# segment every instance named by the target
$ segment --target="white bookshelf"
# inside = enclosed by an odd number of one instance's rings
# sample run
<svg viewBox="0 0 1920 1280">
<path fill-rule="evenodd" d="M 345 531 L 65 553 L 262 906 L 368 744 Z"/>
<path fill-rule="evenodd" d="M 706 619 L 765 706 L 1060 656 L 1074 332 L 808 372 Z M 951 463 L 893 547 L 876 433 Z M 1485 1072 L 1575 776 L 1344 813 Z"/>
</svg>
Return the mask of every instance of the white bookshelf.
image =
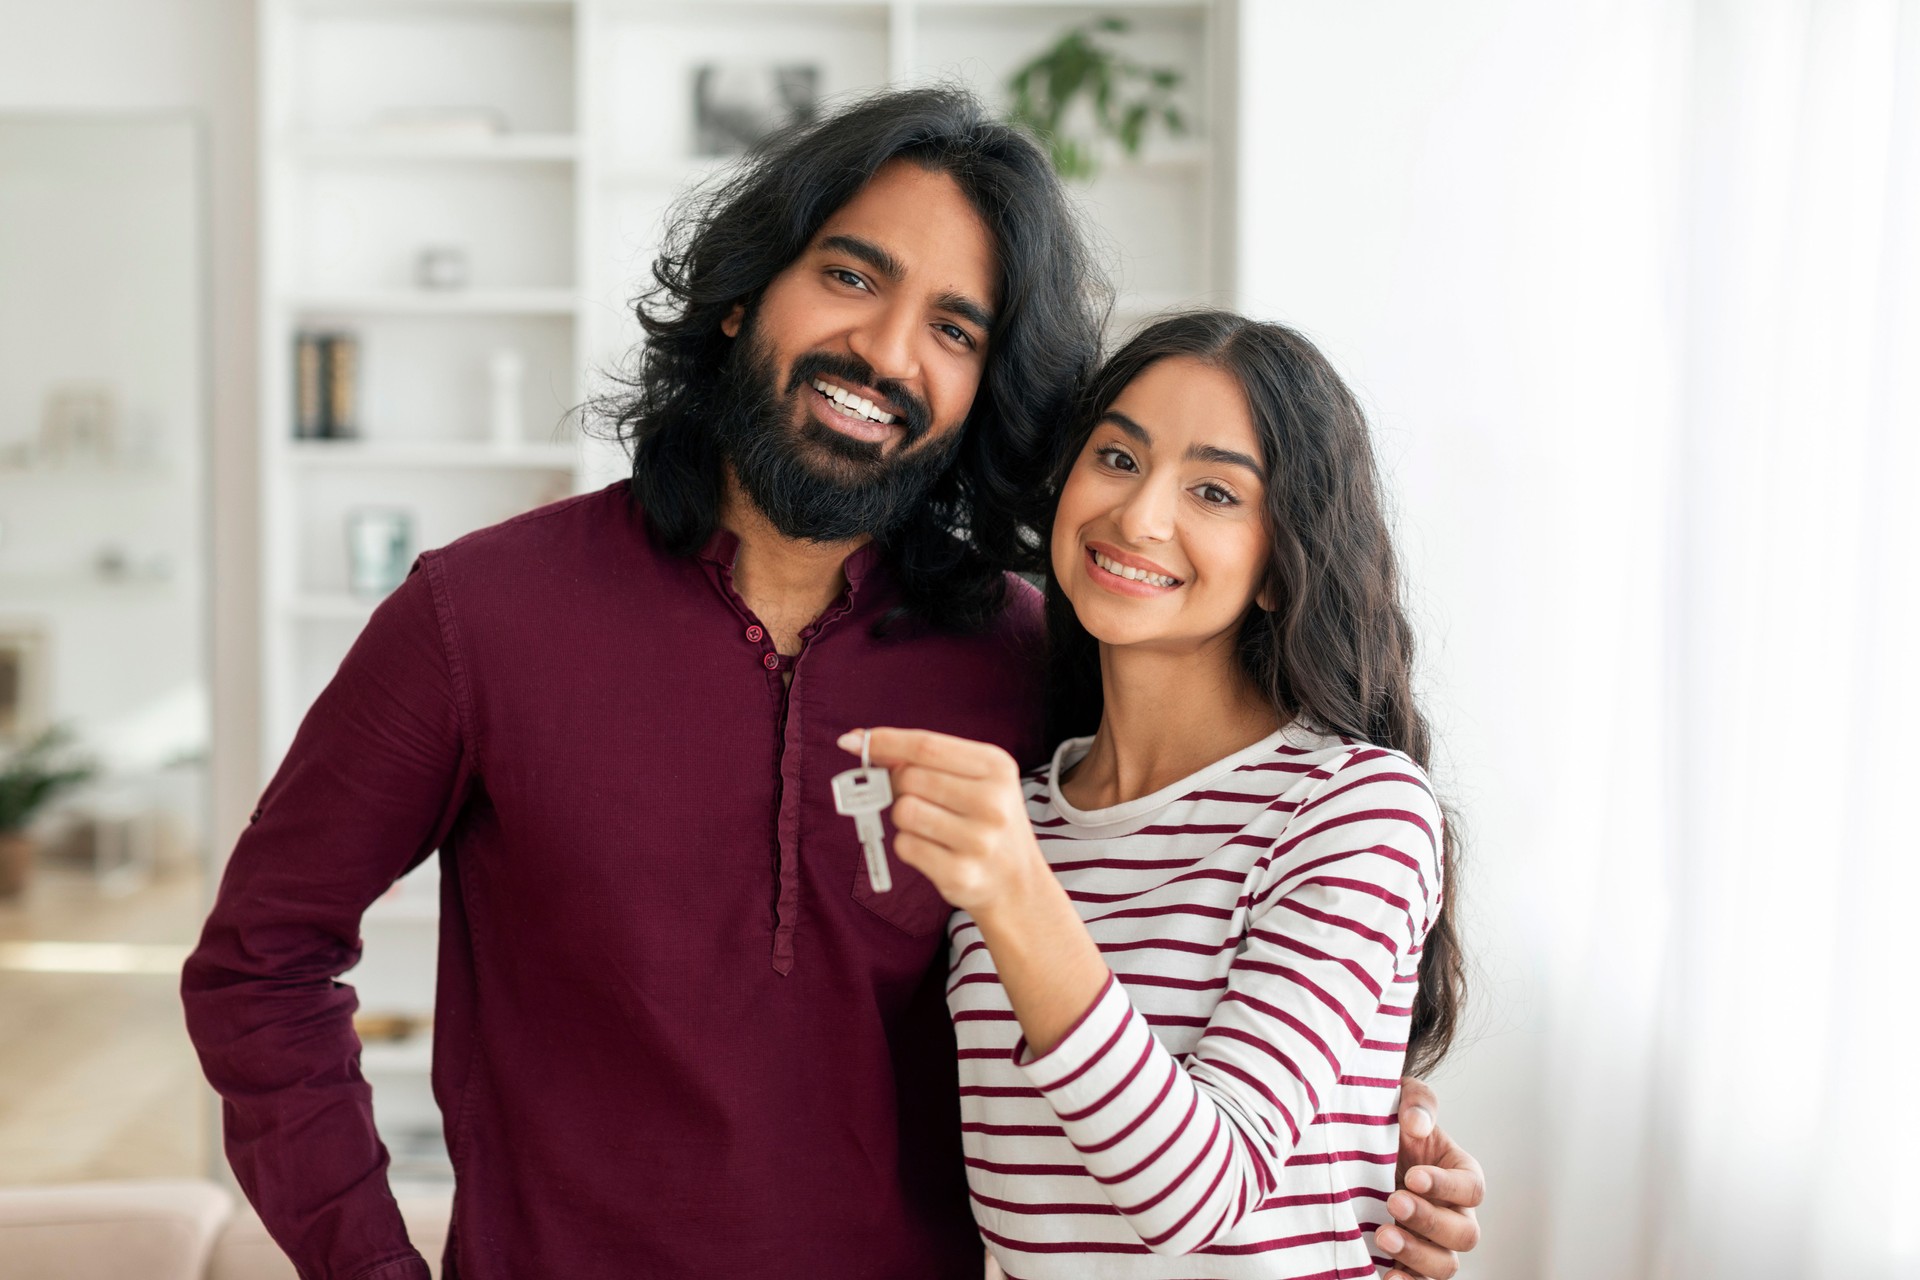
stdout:
<svg viewBox="0 0 1920 1280">
<path fill-rule="evenodd" d="M 1233 0 L 1112 0 L 1098 5 L 977 0 L 261 0 L 261 426 L 263 770 L 276 768 L 299 722 L 377 603 L 349 593 L 345 516 L 360 506 L 397 506 L 413 513 L 415 551 L 625 474 L 625 461 L 608 445 L 581 441 L 569 412 L 602 386 L 598 373 L 625 365 L 638 332 L 630 301 L 646 285 L 668 207 L 731 162 L 693 155 L 693 72 L 700 64 L 814 66 L 824 101 L 884 86 L 959 79 L 1003 107 L 1006 76 L 1072 25 L 1100 13 L 1130 21 L 1123 43 L 1140 60 L 1180 70 L 1189 136 L 1154 139 L 1139 159 L 1108 157 L 1098 179 L 1078 190 L 1118 289 L 1113 328 L 1120 333 L 1155 311 L 1196 302 L 1231 303 L 1232 148 L 1220 68 L 1232 65 Z M 367 914 L 365 959 L 351 977 L 367 1013 L 430 1013 L 438 906 L 430 863 Z M 305 329 L 352 332 L 360 344 L 359 439 L 295 440 L 291 359 L 295 335 Z M 366 1046 L 380 1125 L 410 1179 L 437 1176 L 427 1041 Z M 486 358 L 504 347 L 523 356 L 523 438 L 498 443 L 488 432 Z M 470 266 L 465 288 L 432 291 L 414 285 L 414 254 L 431 245 L 461 246 Z M 477 107 L 494 113 L 502 129 L 421 128 L 418 112 Z M 408 128 L 376 127 L 392 113 L 414 113 Z"/>
</svg>

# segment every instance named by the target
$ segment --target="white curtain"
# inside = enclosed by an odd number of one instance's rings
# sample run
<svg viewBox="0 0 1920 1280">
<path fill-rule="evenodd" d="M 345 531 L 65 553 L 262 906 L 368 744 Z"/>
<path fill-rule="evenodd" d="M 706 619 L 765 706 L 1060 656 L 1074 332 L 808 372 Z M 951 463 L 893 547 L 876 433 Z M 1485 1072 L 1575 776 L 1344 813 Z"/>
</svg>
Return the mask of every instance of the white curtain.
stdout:
<svg viewBox="0 0 1920 1280">
<path fill-rule="evenodd" d="M 1674 36 L 1673 134 L 1672 232 L 1664 326 L 1671 349 L 1670 401 L 1647 406 L 1675 446 L 1647 459 L 1646 476 L 1667 498 L 1663 546 L 1622 548 L 1660 593 L 1594 676 L 1658 692 L 1657 743 L 1647 743 L 1646 696 L 1596 734 L 1611 782 L 1639 773 L 1657 808 L 1628 822 L 1600 818 L 1583 917 L 1555 953 L 1548 1083 L 1546 1274 L 1568 1277 L 1920 1277 L 1920 1114 L 1907 1085 L 1920 1077 L 1920 980 L 1920 438 L 1920 4 L 1890 0 L 1701 0 Z"/>
<path fill-rule="evenodd" d="M 1331 354 L 1371 406 L 1424 638 L 1443 782 L 1464 818 L 1464 933 L 1477 965 L 1471 1033 L 1439 1080 L 1445 1121 L 1487 1165 L 1492 1190 L 1470 1275 L 1510 1280 L 1920 1277 L 1920 941 L 1920 0 L 1361 0 L 1241 0 L 1238 277 L 1243 308 L 1303 327 Z"/>
</svg>

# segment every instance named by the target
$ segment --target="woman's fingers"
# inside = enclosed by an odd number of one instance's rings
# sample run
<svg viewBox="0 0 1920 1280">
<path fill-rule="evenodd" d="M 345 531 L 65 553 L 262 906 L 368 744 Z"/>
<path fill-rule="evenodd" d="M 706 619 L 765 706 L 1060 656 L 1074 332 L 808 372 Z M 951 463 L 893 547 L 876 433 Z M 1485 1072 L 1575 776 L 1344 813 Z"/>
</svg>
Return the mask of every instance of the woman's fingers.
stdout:
<svg viewBox="0 0 1920 1280">
<path fill-rule="evenodd" d="M 1401 1227 L 1388 1223 L 1375 1232 L 1376 1245 L 1388 1256 L 1394 1259 L 1400 1270 L 1432 1280 L 1451 1280 L 1458 1272 L 1458 1259 L 1453 1253 L 1420 1239 Z"/>
<path fill-rule="evenodd" d="M 974 824 L 964 816 L 920 795 L 897 796 L 892 807 L 892 817 L 896 831 L 917 836 L 954 852 L 966 848 L 974 831 Z"/>
<path fill-rule="evenodd" d="M 1470 1252 L 1477 1244 L 1479 1233 L 1477 1221 L 1470 1213 L 1434 1203 L 1407 1191 L 1397 1191 L 1389 1198 L 1388 1207 L 1396 1221 L 1412 1235 L 1421 1238 L 1442 1250 L 1458 1253 Z"/>
<path fill-rule="evenodd" d="M 1409 1170 L 1406 1179 L 1407 1188 L 1432 1201 L 1459 1208 L 1475 1208 L 1483 1202 L 1485 1194 L 1485 1180 L 1477 1161 L 1462 1151 L 1459 1155 L 1464 1158 L 1458 1166 L 1450 1168 L 1422 1165 Z"/>
<path fill-rule="evenodd" d="M 891 772 L 893 792 L 896 804 L 905 797 L 917 796 L 961 815 L 985 817 L 999 812 L 994 804 L 998 784 L 921 765 L 896 766 Z M 899 826 L 900 818 L 896 809 L 895 822 Z"/>
<path fill-rule="evenodd" d="M 924 730 L 882 728 L 866 730 L 869 756 L 874 764 L 890 768 L 902 765 L 920 765 L 966 777 L 995 778 L 1008 774 L 1017 777 L 1017 768 L 1008 754 L 997 746 Z M 855 729 L 841 736 L 838 742 L 842 749 L 856 755 L 861 751 L 863 730 Z"/>
</svg>

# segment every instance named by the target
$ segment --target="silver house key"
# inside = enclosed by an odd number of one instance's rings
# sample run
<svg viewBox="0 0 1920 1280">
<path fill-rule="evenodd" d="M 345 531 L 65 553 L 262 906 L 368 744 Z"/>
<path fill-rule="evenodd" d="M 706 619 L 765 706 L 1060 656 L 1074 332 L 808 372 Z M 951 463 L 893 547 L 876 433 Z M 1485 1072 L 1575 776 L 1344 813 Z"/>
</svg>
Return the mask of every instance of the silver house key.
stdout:
<svg viewBox="0 0 1920 1280">
<path fill-rule="evenodd" d="M 863 732 L 861 767 L 836 775 L 831 781 L 836 812 L 855 818 L 856 834 L 863 847 L 871 886 L 875 892 L 890 892 L 891 877 L 884 846 L 884 838 L 880 815 L 892 802 L 890 776 L 886 770 L 872 767 L 869 754 L 869 736 Z"/>
</svg>

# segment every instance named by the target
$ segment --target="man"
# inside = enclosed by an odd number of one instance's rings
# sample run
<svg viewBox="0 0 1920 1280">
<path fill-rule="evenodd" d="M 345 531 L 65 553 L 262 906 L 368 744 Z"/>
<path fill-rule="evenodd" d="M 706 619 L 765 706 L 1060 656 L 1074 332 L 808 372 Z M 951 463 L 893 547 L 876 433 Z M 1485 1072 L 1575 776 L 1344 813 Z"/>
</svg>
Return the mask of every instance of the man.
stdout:
<svg viewBox="0 0 1920 1280">
<path fill-rule="evenodd" d="M 361 1280 L 425 1277 L 394 1208 L 351 1028 L 352 992 L 334 981 L 357 957 L 360 914 L 394 879 L 438 848 L 444 896 L 433 1081 L 457 1175 L 448 1276 L 978 1277 L 982 1263 L 960 1161 L 953 1043 L 943 1002 L 945 906 L 927 881 L 895 862 L 891 892 L 876 892 L 827 782 L 845 763 L 833 740 L 858 723 L 913 723 L 999 744 L 1025 760 L 1041 753 L 1037 600 L 1003 570 L 1024 557 L 1049 440 L 1097 351 L 1092 272 L 1041 151 L 957 93 L 883 95 L 786 137 L 681 222 L 639 312 L 649 345 L 616 418 L 635 455 L 634 481 L 544 508 L 429 553 L 377 612 L 308 716 L 238 846 L 183 985 L 191 1033 L 225 1106 L 228 1154 L 248 1196 L 306 1276 Z M 1462 1248 L 1470 1217 L 1423 1203 L 1408 1227 Z M 1411 1240 L 1404 1261 L 1450 1273 L 1451 1255 Z"/>
</svg>

